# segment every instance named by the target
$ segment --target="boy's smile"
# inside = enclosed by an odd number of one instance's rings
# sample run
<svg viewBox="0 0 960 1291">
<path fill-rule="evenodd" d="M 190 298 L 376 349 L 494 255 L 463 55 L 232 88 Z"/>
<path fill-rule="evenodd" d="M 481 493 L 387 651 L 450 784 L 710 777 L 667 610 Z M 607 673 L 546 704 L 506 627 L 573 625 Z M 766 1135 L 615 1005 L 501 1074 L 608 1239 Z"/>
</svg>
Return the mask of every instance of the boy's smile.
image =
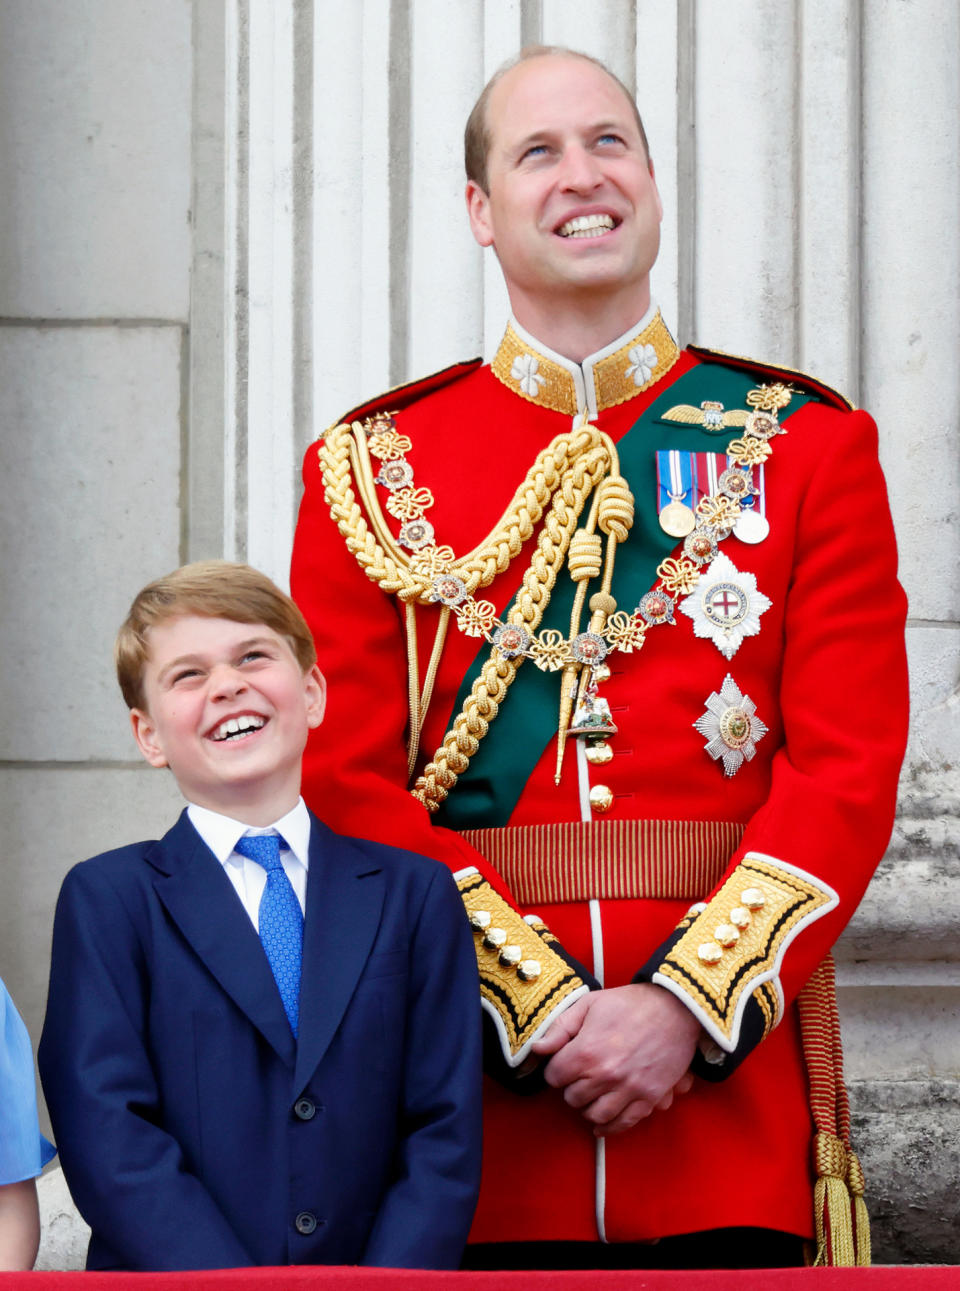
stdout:
<svg viewBox="0 0 960 1291">
<path fill-rule="evenodd" d="M 299 796 L 300 760 L 309 730 L 322 720 L 325 695 L 324 681 L 316 666 L 304 675 L 288 641 L 266 625 L 184 614 L 149 629 L 150 654 L 142 677 L 146 708 L 132 710 L 131 721 L 141 753 L 152 766 L 169 766 L 187 800 L 252 824 L 268 824 L 291 809 Z"/>
</svg>

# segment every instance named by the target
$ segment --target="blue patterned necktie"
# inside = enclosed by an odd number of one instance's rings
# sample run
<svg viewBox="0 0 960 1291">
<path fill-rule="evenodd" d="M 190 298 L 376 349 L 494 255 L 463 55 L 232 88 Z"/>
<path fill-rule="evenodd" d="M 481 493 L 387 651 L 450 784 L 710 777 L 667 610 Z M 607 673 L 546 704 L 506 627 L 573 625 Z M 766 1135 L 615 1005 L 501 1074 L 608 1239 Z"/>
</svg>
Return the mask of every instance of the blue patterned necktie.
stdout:
<svg viewBox="0 0 960 1291">
<path fill-rule="evenodd" d="M 276 982 L 293 1035 L 298 1036 L 299 994 L 302 959 L 303 916 L 298 899 L 284 870 L 280 857 L 280 835 L 274 834 L 243 835 L 236 843 L 235 851 L 262 866 L 266 872 L 266 885 L 260 902 L 258 916 L 259 936 Z"/>
</svg>

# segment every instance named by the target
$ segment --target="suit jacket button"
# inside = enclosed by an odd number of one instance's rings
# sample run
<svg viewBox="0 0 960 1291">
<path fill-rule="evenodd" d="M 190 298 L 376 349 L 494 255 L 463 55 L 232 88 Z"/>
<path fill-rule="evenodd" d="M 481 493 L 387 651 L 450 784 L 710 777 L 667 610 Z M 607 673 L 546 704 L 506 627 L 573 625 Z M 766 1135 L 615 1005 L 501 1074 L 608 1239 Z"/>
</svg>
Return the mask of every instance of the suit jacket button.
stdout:
<svg viewBox="0 0 960 1291">
<path fill-rule="evenodd" d="M 297 1214 L 295 1221 L 295 1225 L 298 1232 L 303 1235 L 310 1235 L 316 1230 L 318 1222 L 316 1217 L 312 1212 L 304 1211 Z"/>
<path fill-rule="evenodd" d="M 304 1097 L 297 1100 L 294 1106 L 294 1112 L 296 1117 L 302 1121 L 309 1121 L 315 1116 L 317 1109 L 313 1101 L 308 1098 Z"/>
</svg>

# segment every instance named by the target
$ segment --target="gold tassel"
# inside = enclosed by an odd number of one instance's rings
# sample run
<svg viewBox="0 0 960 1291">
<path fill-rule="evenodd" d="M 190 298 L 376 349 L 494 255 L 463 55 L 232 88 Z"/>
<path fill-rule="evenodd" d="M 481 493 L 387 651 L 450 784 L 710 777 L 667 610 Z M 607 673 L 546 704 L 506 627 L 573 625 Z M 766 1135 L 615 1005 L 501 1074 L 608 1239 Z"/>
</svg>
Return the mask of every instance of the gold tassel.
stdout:
<svg viewBox="0 0 960 1291">
<path fill-rule="evenodd" d="M 848 1157 L 847 1186 L 852 1199 L 853 1213 L 853 1222 L 856 1252 L 856 1264 L 863 1267 L 871 1265 L 871 1242 L 869 1216 L 864 1196 L 865 1184 L 862 1167 L 857 1154 L 850 1150 Z"/>
<path fill-rule="evenodd" d="M 847 1186 L 848 1155 L 842 1140 L 832 1134 L 820 1132 L 814 1138 L 814 1163 L 817 1177 L 814 1190 L 815 1219 L 817 1249 L 815 1265 L 853 1266 L 858 1262 L 855 1249 L 851 1201 Z"/>
</svg>

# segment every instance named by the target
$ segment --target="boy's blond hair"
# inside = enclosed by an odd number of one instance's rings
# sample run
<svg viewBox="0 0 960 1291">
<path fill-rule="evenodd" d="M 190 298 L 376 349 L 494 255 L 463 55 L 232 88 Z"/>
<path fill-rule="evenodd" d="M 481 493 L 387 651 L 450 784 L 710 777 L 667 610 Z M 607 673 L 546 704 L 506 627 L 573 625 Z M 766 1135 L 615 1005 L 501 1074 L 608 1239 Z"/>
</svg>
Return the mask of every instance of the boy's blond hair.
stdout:
<svg viewBox="0 0 960 1291">
<path fill-rule="evenodd" d="M 296 604 L 265 575 L 248 565 L 212 559 L 185 565 L 150 583 L 138 593 L 117 636 L 114 653 L 118 681 L 128 708 L 144 708 L 143 671 L 150 653 L 148 635 L 150 628 L 183 615 L 228 619 L 235 622 L 265 625 L 287 639 L 303 672 L 307 672 L 316 662 L 316 652 L 309 628 Z"/>
</svg>

